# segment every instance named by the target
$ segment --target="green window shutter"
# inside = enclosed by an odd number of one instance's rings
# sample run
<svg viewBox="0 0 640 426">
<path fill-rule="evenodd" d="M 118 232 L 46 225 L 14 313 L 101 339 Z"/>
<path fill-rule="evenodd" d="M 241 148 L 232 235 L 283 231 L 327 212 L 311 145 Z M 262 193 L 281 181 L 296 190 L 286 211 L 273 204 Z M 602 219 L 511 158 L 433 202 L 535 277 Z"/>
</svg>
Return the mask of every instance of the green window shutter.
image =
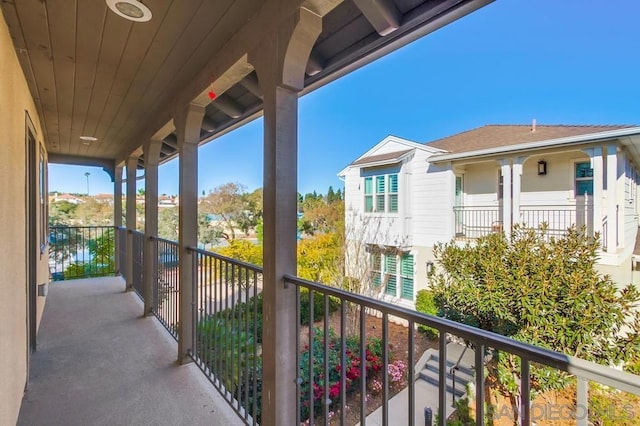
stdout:
<svg viewBox="0 0 640 426">
<path fill-rule="evenodd" d="M 379 212 L 384 212 L 385 210 L 385 196 L 383 195 L 377 195 L 376 198 L 376 211 Z"/>
<path fill-rule="evenodd" d="M 397 293 L 397 276 L 396 278 L 397 270 L 397 263 L 395 254 L 389 254 L 384 256 L 385 270 L 385 275 L 387 280 L 386 287 L 386 293 L 395 297 Z"/>
<path fill-rule="evenodd" d="M 398 211 L 398 194 L 390 194 L 389 197 L 389 212 L 397 213 Z"/>
<path fill-rule="evenodd" d="M 376 176 L 376 193 L 381 194 L 383 194 L 385 191 L 385 177 L 383 176 Z"/>
<path fill-rule="evenodd" d="M 413 255 L 407 254 L 403 254 L 401 260 L 400 270 L 401 276 L 401 298 L 409 300 L 413 300 L 414 296 L 414 281 L 413 277 L 414 273 L 414 262 Z"/>
<path fill-rule="evenodd" d="M 373 272 L 373 276 L 372 280 L 373 284 L 374 287 L 378 287 L 380 286 L 382 281 L 381 274 L 380 272 Z"/>
<path fill-rule="evenodd" d="M 413 279 L 411 278 L 402 277 L 401 280 L 402 280 L 401 285 L 401 297 L 404 299 L 409 300 L 413 300 L 414 295 L 413 286 Z"/>
<path fill-rule="evenodd" d="M 391 193 L 397 193 L 398 191 L 398 176 L 397 174 L 393 174 L 388 176 L 388 183 L 389 181 L 388 188 L 388 192 Z"/>
<path fill-rule="evenodd" d="M 391 274 L 395 275 L 397 270 L 397 266 L 396 257 L 393 253 L 389 255 L 385 255 L 384 260 L 385 258 L 385 272 Z"/>
<path fill-rule="evenodd" d="M 388 276 L 388 278 L 386 286 L 386 291 L 385 289 L 386 294 L 396 297 L 397 287 L 396 282 L 397 280 L 395 275 L 393 276 Z"/>
<path fill-rule="evenodd" d="M 413 277 L 414 273 L 414 262 L 413 255 L 407 254 L 403 254 L 401 260 L 401 274 L 402 276 Z"/>
</svg>

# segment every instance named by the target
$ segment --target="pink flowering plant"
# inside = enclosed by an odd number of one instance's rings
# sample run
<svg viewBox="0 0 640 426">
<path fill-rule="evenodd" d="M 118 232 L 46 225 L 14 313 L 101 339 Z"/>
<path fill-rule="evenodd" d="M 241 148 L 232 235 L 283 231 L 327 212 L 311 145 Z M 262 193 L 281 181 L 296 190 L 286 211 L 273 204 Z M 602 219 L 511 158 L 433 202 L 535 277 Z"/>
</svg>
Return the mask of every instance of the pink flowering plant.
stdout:
<svg viewBox="0 0 640 426">
<path fill-rule="evenodd" d="M 328 377 L 325 377 L 324 363 L 325 357 L 325 350 L 324 333 L 322 329 L 315 329 L 312 347 L 306 346 L 300 357 L 300 376 L 302 380 L 300 385 L 301 411 L 301 421 L 309 420 L 311 404 L 313 405 L 315 415 L 322 412 L 323 404 L 329 400 L 330 407 L 339 403 L 342 397 L 340 379 L 343 367 L 341 363 L 341 341 L 333 329 L 329 329 L 329 338 L 327 343 Z M 357 338 L 347 338 L 345 342 L 345 389 L 348 394 L 356 389 L 361 379 L 361 367 L 360 344 Z M 367 342 L 364 359 L 365 365 L 365 377 L 372 377 L 383 370 L 382 359 L 382 345 L 378 338 L 370 338 Z M 310 354 L 313 354 L 313 368 L 310 372 Z M 325 394 L 325 382 L 328 389 L 328 395 Z"/>
</svg>

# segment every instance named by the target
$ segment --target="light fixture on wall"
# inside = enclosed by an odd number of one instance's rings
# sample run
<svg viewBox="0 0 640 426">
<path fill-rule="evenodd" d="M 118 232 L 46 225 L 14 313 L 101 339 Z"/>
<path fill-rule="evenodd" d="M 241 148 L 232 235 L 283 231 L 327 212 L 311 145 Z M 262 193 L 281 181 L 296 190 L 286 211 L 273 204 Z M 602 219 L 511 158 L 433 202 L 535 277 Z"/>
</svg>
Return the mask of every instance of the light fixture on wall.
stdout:
<svg viewBox="0 0 640 426">
<path fill-rule="evenodd" d="M 544 160 L 540 160 L 538 163 L 538 175 L 546 175 L 547 173 L 547 162 Z"/>
<path fill-rule="evenodd" d="M 111 10 L 118 15 L 126 19 L 136 22 L 145 22 L 150 20 L 152 16 L 150 9 L 138 0 L 106 0 L 106 3 Z"/>
<path fill-rule="evenodd" d="M 434 269 L 434 263 L 431 261 L 427 261 L 426 264 L 426 270 L 427 276 L 429 276 L 433 275 Z"/>
</svg>

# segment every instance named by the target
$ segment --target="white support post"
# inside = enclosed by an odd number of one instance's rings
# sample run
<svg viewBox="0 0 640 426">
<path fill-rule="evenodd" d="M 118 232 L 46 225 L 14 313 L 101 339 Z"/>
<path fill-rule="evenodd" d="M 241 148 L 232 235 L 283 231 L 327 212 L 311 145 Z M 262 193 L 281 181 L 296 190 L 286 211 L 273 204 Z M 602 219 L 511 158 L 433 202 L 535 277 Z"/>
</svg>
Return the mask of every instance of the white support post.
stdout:
<svg viewBox="0 0 640 426">
<path fill-rule="evenodd" d="M 129 291 L 133 290 L 133 267 L 134 263 L 133 248 L 133 236 L 131 232 L 136 230 L 136 173 L 138 161 L 138 156 L 130 156 L 127 160 L 126 164 L 127 172 L 127 178 L 126 217 L 126 226 L 127 232 L 126 241 L 127 265 L 126 290 Z"/>
<path fill-rule="evenodd" d="M 527 157 L 517 157 L 514 161 L 512 168 L 512 193 L 512 213 L 513 211 L 512 220 L 512 225 L 520 223 L 521 219 L 521 213 L 520 209 L 521 203 L 521 184 L 522 180 L 523 164 Z"/>
<path fill-rule="evenodd" d="M 304 72 L 311 49 L 321 30 L 321 18 L 306 9 L 300 9 L 296 15 L 287 20 L 275 34 L 266 35 L 260 48 L 250 53 L 249 60 L 256 69 L 264 101 L 264 198 L 263 311 L 263 372 L 262 423 L 272 425 L 295 424 L 297 417 L 296 402 L 299 397 L 296 385 L 298 375 L 296 337 L 297 330 L 296 299 L 296 286 L 285 286 L 283 275 L 296 273 L 297 219 L 297 141 L 298 93 L 303 87 Z"/>
<path fill-rule="evenodd" d="M 625 247 L 625 212 L 630 201 L 630 193 L 627 193 L 627 163 L 628 159 L 624 151 L 617 150 L 617 185 L 616 208 L 616 245 L 621 248 Z M 631 191 L 630 185 L 628 190 Z"/>
<path fill-rule="evenodd" d="M 501 173 L 503 180 L 503 198 L 502 200 L 503 204 L 502 208 L 503 212 L 503 229 L 508 240 L 510 240 L 512 228 L 512 183 L 511 162 L 510 158 L 498 161 L 501 167 Z"/>
<path fill-rule="evenodd" d="M 144 146 L 145 176 L 145 220 L 144 279 L 143 289 L 144 301 L 144 315 L 152 315 L 153 311 L 153 285 L 157 278 L 157 270 L 156 265 L 157 255 L 155 250 L 156 246 L 151 237 L 157 237 L 158 231 L 158 168 L 162 141 L 151 139 Z"/>
<path fill-rule="evenodd" d="M 587 152 L 590 156 L 590 161 L 593 172 L 593 231 L 600 234 L 601 238 L 603 238 L 603 203 L 604 187 L 603 189 L 604 177 L 602 150 L 601 146 L 588 149 Z M 604 239 L 601 243 L 605 244 Z"/>
<path fill-rule="evenodd" d="M 174 120 L 178 139 L 179 161 L 179 288 L 180 300 L 179 304 L 178 349 L 178 363 L 185 364 L 192 362 L 191 354 L 194 348 L 195 341 L 194 337 L 195 331 L 194 311 L 195 277 L 193 271 L 193 256 L 187 248 L 197 246 L 198 223 L 197 218 L 198 184 L 198 145 L 200 138 L 201 125 L 205 110 L 202 106 L 190 104 L 176 114 Z"/>
</svg>

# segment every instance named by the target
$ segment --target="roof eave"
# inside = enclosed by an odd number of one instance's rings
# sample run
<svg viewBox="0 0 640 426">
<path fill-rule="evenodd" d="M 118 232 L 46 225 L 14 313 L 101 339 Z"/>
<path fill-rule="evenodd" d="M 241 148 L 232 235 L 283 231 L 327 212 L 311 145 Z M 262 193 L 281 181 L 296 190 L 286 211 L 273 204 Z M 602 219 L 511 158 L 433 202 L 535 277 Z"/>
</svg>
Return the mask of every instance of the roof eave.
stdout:
<svg viewBox="0 0 640 426">
<path fill-rule="evenodd" d="M 434 164 L 462 159 L 467 159 L 487 157 L 502 154 L 508 154 L 523 151 L 538 150 L 551 147 L 575 145 L 586 143 L 590 143 L 612 139 L 640 135 L 640 127 L 629 127 L 631 128 L 619 129 L 596 133 L 531 142 L 472 151 L 432 156 L 427 161 Z"/>
</svg>

